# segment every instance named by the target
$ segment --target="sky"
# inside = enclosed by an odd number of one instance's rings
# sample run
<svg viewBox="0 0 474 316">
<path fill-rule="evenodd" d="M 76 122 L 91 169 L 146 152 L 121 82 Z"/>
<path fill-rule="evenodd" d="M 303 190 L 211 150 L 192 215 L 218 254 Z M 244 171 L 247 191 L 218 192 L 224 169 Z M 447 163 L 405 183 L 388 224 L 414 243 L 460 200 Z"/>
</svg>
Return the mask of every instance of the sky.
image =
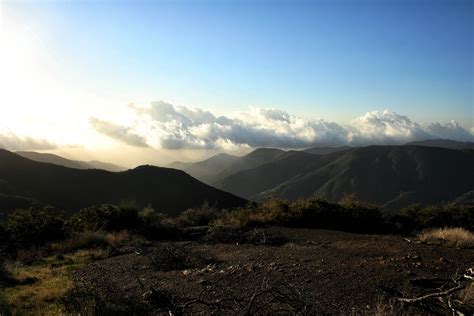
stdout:
<svg viewBox="0 0 474 316">
<path fill-rule="evenodd" d="M 471 0 L 431 0 L 235 1 L 231 0 L 211 1 L 0 1 L 0 145 L 10 150 L 30 150 L 54 152 L 72 158 L 105 160 L 129 166 L 145 163 L 166 164 L 174 160 L 197 160 L 218 152 L 243 153 L 258 147 L 300 148 L 323 145 L 346 145 L 397 144 L 419 139 L 446 138 L 474 142 L 474 6 Z"/>
</svg>

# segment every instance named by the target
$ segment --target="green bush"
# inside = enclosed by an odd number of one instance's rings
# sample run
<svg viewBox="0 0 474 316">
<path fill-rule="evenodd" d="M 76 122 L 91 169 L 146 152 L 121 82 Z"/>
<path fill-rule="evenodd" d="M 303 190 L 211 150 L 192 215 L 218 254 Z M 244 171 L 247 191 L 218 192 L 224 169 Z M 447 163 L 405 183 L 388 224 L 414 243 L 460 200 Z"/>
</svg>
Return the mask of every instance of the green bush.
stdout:
<svg viewBox="0 0 474 316">
<path fill-rule="evenodd" d="M 163 223 L 161 222 L 167 219 L 167 218 L 164 214 L 157 212 L 152 206 L 148 205 L 148 206 L 142 209 L 139 213 L 140 220 L 142 221 L 145 226 L 159 226 Z"/>
<path fill-rule="evenodd" d="M 449 204 L 437 206 L 429 206 L 423 207 L 417 204 L 401 209 L 400 214 L 391 218 L 391 222 L 400 230 L 406 232 L 410 232 L 414 230 L 421 230 L 429 228 L 454 227 L 461 227 L 469 230 L 474 231 L 474 205 L 463 205 Z"/>
<path fill-rule="evenodd" d="M 343 205 L 329 202 L 325 200 L 313 198 L 298 200 L 292 203 L 277 198 L 273 198 L 257 206 L 250 206 L 237 209 L 229 213 L 225 214 L 213 222 L 214 225 L 231 227 L 239 229 L 262 226 L 271 226 L 273 225 L 291 227 L 318 228 L 336 229 L 357 232 L 382 232 L 386 227 L 385 220 L 379 208 L 371 206 L 365 206 L 359 203 L 354 203 Z"/>
<path fill-rule="evenodd" d="M 98 207 L 96 206 L 89 207 L 81 210 L 70 218 L 66 223 L 67 231 L 70 235 L 81 232 L 110 231 L 131 230 L 139 228 L 141 226 L 142 222 L 140 218 L 138 209 L 132 206 L 118 206 L 106 204 Z"/>
<path fill-rule="evenodd" d="M 177 218 L 176 221 L 178 225 L 183 227 L 196 226 L 204 226 L 209 224 L 213 220 L 217 218 L 221 213 L 217 208 L 210 206 L 206 201 L 201 207 L 194 209 L 189 209 L 180 214 Z"/>
<path fill-rule="evenodd" d="M 41 245 L 51 241 L 59 240 L 64 238 L 64 222 L 62 216 L 50 208 L 46 208 L 38 210 L 33 209 L 23 210 L 18 210 L 10 214 L 5 220 L 3 225 L 5 231 L 8 235 L 9 240 L 17 247 L 24 247 L 34 245 Z"/>
</svg>

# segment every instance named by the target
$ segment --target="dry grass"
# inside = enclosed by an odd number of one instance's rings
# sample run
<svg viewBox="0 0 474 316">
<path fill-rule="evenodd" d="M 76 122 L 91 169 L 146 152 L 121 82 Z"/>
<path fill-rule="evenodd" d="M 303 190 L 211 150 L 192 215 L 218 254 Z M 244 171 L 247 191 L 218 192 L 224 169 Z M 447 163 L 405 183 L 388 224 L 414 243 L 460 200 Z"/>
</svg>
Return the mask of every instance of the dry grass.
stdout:
<svg viewBox="0 0 474 316">
<path fill-rule="evenodd" d="M 78 250 L 83 249 L 102 248 L 107 246 L 106 234 L 103 232 L 84 232 L 79 234 L 78 234 L 71 238 L 66 240 L 51 244 L 51 249 L 53 253 L 60 254 L 72 253 Z"/>
<path fill-rule="evenodd" d="M 418 239 L 422 242 L 433 244 L 444 244 L 449 246 L 465 248 L 474 248 L 474 234 L 471 232 L 463 228 L 440 228 L 438 229 L 434 229 L 426 230 L 422 232 L 418 235 Z"/>
<path fill-rule="evenodd" d="M 73 281 L 71 277 L 72 272 L 83 267 L 91 262 L 104 257 L 104 252 L 97 249 L 95 250 L 80 250 L 73 254 L 59 257 L 55 256 L 44 258 L 33 265 L 29 266 L 17 263 L 11 267 L 11 276 L 16 281 L 16 285 L 10 286 L 4 289 L 2 294 L 12 313 L 20 315 L 28 314 L 37 315 L 64 315 L 65 313 L 62 300 L 73 287 Z"/>
<path fill-rule="evenodd" d="M 107 234 L 105 239 L 109 245 L 114 247 L 118 247 L 130 241 L 130 235 L 128 231 L 126 230 L 122 230 L 122 231 L 115 233 L 111 233 Z"/>
<path fill-rule="evenodd" d="M 461 292 L 460 297 L 460 298 L 463 303 L 464 304 L 471 307 L 474 311 L 474 282 L 472 282 Z"/>
</svg>

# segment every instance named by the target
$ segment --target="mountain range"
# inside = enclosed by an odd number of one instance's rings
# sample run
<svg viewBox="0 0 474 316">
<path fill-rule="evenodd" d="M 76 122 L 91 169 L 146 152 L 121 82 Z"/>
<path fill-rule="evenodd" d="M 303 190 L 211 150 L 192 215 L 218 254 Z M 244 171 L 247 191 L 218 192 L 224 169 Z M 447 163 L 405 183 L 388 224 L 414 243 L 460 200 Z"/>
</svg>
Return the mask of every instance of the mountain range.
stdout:
<svg viewBox="0 0 474 316">
<path fill-rule="evenodd" d="M 398 146 L 338 147 L 319 147 L 296 151 L 287 151 L 271 148 L 259 148 L 244 156 L 220 154 L 196 163 L 175 162 L 165 168 L 146 165 L 125 171 L 115 172 L 100 169 L 116 169 L 121 167 L 106 163 L 69 160 L 56 155 L 31 152 L 14 153 L 0 149 L 0 212 L 29 206 L 50 204 L 70 212 L 89 206 L 106 203 L 134 202 L 141 207 L 151 204 L 155 209 L 173 216 L 188 208 L 197 207 L 207 201 L 221 208 L 230 208 L 243 205 L 249 200 L 260 202 L 272 196 L 293 200 L 314 196 L 336 201 L 346 193 L 353 193 L 360 201 L 376 204 L 388 211 L 395 211 L 414 203 L 424 204 L 450 202 L 459 203 L 474 203 L 474 144 L 442 140 L 431 140 Z"/>
<path fill-rule="evenodd" d="M 60 156 L 48 153 L 41 153 L 29 151 L 17 151 L 16 154 L 34 161 L 41 162 L 50 163 L 76 169 L 100 169 L 115 172 L 123 171 L 127 169 L 126 168 L 109 163 L 98 161 L 97 160 L 87 161 L 72 160 L 64 158 Z"/>
<path fill-rule="evenodd" d="M 0 148 L 0 210 L 6 211 L 32 203 L 53 205 L 70 213 L 85 207 L 107 203 L 117 204 L 124 201 L 136 203 L 140 208 L 150 204 L 158 211 L 171 215 L 175 215 L 189 208 L 198 207 L 207 202 L 220 208 L 229 208 L 244 205 L 247 201 L 234 195 L 219 190 L 207 185 L 179 170 L 146 165 L 120 172 L 112 172 L 94 169 L 79 169 L 34 161 Z"/>
<path fill-rule="evenodd" d="M 205 165 L 205 176 L 202 180 L 220 189 L 251 200 L 260 202 L 272 196 L 293 200 L 303 197 L 317 196 L 331 200 L 339 200 L 344 193 L 354 193 L 356 197 L 362 201 L 376 204 L 389 211 L 397 210 L 413 203 L 427 204 L 454 201 L 472 201 L 468 193 L 474 189 L 474 143 L 445 140 L 429 140 L 398 146 L 337 147 L 320 147 L 297 151 L 284 151 L 276 149 L 260 148 L 244 156 L 225 160 L 226 156 L 219 156 L 219 166 L 214 169 L 212 163 L 217 156 L 194 164 L 185 164 L 183 170 L 199 178 L 200 175 L 195 173 L 195 167 Z"/>
</svg>

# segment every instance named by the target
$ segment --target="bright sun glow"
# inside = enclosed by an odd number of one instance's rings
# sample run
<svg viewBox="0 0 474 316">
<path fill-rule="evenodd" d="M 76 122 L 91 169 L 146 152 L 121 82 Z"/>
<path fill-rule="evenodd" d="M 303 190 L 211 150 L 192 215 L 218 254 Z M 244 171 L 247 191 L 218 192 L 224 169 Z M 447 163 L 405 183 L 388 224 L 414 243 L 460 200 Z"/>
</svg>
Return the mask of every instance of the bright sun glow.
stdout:
<svg viewBox="0 0 474 316">
<path fill-rule="evenodd" d="M 120 117 L 120 111 L 109 112 L 110 107 L 116 105 L 115 100 L 101 99 L 97 96 L 91 95 L 68 83 L 68 79 L 61 70 L 62 62 L 52 48 L 50 44 L 40 39 L 35 30 L 30 29 L 19 19 L 2 11 L 1 17 L 0 46 L 0 81 L 2 88 L 0 104 L 0 132 L 13 132 L 17 135 L 46 139 L 59 145 L 85 146 L 89 148 L 108 148 L 117 144 L 106 137 L 100 137 L 88 127 L 89 116 L 94 113 L 116 117 Z"/>
</svg>

